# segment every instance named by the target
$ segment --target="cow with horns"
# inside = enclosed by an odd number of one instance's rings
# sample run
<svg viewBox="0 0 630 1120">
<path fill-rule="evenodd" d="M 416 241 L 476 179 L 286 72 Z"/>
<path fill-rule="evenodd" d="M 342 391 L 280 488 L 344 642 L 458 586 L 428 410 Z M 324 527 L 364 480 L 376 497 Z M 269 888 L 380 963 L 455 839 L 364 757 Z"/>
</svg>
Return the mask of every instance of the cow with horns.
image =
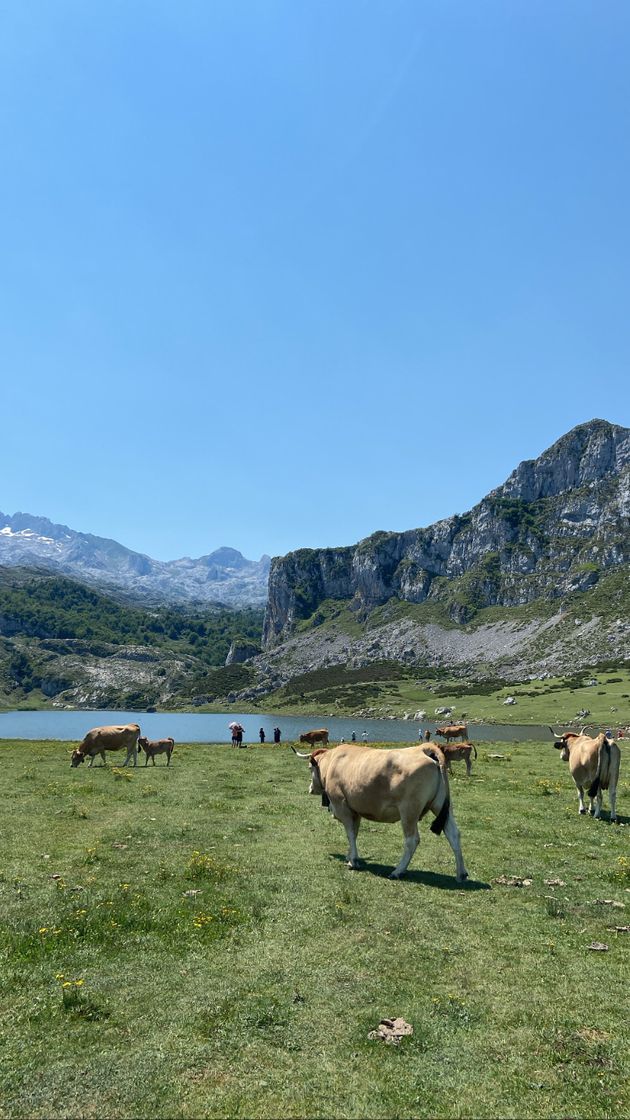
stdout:
<svg viewBox="0 0 630 1120">
<path fill-rule="evenodd" d="M 429 810 L 436 816 L 430 830 L 437 834 L 444 833 L 455 855 L 457 879 L 463 882 L 468 876 L 462 856 L 459 831 L 452 811 L 445 760 L 439 748 L 418 746 L 408 748 L 379 750 L 357 744 L 343 744 L 331 749 L 318 748 L 308 755 L 293 749 L 296 756 L 309 760 L 311 776 L 309 793 L 322 796 L 322 802 L 345 827 L 349 844 L 348 864 L 351 869 L 357 869 L 359 865 L 356 841 L 361 819 L 387 823 L 401 822 L 404 838 L 403 854 L 389 878 L 398 879 L 405 873 L 419 842 L 418 823 Z"/>
<path fill-rule="evenodd" d="M 590 800 L 590 813 L 598 819 L 601 817 L 602 804 L 602 790 L 609 789 L 610 821 L 616 821 L 616 795 L 620 766 L 620 751 L 617 743 L 602 732 L 595 738 L 585 735 L 583 728 L 580 733 L 572 732 L 557 733 L 550 726 L 550 730 L 554 738 L 554 748 L 560 750 L 562 760 L 568 762 L 571 775 L 578 790 L 580 815 L 585 813 L 584 796 L 585 786 Z"/>
</svg>

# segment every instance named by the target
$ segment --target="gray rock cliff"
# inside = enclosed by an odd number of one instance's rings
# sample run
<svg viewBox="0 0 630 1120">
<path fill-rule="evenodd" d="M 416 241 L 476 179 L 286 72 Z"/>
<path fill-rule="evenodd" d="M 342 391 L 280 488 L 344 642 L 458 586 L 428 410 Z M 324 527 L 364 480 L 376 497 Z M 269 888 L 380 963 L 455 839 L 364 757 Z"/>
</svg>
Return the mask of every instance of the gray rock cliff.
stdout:
<svg viewBox="0 0 630 1120">
<path fill-rule="evenodd" d="M 605 570 L 628 563 L 630 556 L 630 429 L 597 419 L 574 428 L 536 459 L 521 463 L 502 486 L 495 489 L 468 513 L 443 520 L 428 527 L 397 533 L 380 531 L 351 547 L 300 550 L 272 560 L 263 638 L 267 650 L 287 640 L 301 620 L 312 617 L 324 600 L 347 600 L 360 617 L 393 597 L 415 603 L 433 599 L 447 603 L 452 620 L 465 623 L 481 606 L 517 606 L 541 598 L 555 598 L 592 586 Z"/>
</svg>

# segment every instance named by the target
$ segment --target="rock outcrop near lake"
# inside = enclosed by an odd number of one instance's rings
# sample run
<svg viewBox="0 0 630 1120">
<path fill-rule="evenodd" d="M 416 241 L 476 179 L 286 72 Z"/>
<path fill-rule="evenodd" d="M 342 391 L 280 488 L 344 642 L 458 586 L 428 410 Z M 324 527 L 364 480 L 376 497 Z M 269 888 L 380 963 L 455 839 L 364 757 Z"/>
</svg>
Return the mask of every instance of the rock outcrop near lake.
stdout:
<svg viewBox="0 0 630 1120">
<path fill-rule="evenodd" d="M 593 588 L 604 573 L 627 566 L 630 558 L 630 429 L 596 419 L 574 428 L 536 459 L 520 463 L 504 484 L 491 492 L 470 511 L 425 527 L 401 532 L 378 532 L 353 546 L 322 549 L 302 549 L 272 560 L 262 645 L 268 652 L 288 641 L 307 619 L 316 626 L 320 609 L 331 600 L 345 601 L 358 620 L 363 622 L 373 610 L 393 600 L 414 604 L 442 604 L 453 622 L 466 625 L 482 608 L 521 606 L 539 600 L 560 600 L 567 595 Z"/>
</svg>

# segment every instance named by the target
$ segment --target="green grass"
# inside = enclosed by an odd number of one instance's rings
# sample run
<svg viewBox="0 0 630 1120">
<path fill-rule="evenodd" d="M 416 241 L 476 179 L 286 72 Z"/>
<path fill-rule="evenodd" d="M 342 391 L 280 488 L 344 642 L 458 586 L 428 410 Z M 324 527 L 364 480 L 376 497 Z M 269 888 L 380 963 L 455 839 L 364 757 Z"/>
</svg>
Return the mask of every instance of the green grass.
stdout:
<svg viewBox="0 0 630 1120">
<path fill-rule="evenodd" d="M 507 684 L 499 681 L 481 683 L 439 676 L 441 671 L 434 668 L 410 667 L 391 662 L 381 662 L 356 670 L 346 670 L 343 666 L 329 667 L 294 678 L 288 685 L 265 698 L 261 706 L 266 711 L 319 715 L 323 712 L 341 716 L 371 710 L 373 714 L 401 716 L 406 712 L 412 715 L 419 709 L 426 711 L 428 720 L 435 718 L 435 707 L 454 706 L 455 715 L 466 713 L 468 719 L 491 723 L 542 724 L 578 721 L 578 712 L 587 708 L 591 714 L 581 723 L 616 728 L 630 724 L 630 670 L 627 666 L 593 670 L 581 670 L 573 677 L 569 676 Z M 504 702 L 509 695 L 516 699 L 516 705 L 506 706 Z M 599 682 L 596 686 L 588 686 L 586 682 L 594 678 Z"/>
<path fill-rule="evenodd" d="M 386 876 L 401 855 L 400 828 L 364 822 L 358 841 L 366 869 L 356 874 L 344 867 L 345 832 L 307 793 L 307 769 L 284 747 L 177 746 L 171 767 L 70 769 L 67 743 L 2 743 L 3 798 L 0 810 L 4 857 L 0 882 L 0 1117 L 65 1117 L 616 1117 L 630 1114 L 627 1012 L 630 936 L 607 928 L 630 921 L 630 865 L 627 843 L 630 792 L 623 759 L 618 804 L 622 826 L 580 818 L 569 773 L 549 744 L 510 745 L 499 760 L 483 749 L 468 781 L 459 768 L 450 785 L 472 883 L 458 887 L 450 847 L 423 825 L 420 846 L 405 880 L 391 883 Z M 381 1017 L 398 1015 L 414 1025 L 414 1034 L 395 1049 L 366 1039 Z M 532 878 L 530 887 L 503 887 L 492 881 L 502 875 Z M 608 953 L 588 951 L 593 940 L 608 944 Z"/>
</svg>

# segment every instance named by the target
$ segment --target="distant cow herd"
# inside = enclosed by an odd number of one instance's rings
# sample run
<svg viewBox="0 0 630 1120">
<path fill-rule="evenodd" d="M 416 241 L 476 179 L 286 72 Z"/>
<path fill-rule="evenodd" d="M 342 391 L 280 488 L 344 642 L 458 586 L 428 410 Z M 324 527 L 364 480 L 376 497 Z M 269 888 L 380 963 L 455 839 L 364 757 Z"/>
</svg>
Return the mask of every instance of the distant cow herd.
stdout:
<svg viewBox="0 0 630 1120">
<path fill-rule="evenodd" d="M 440 726 L 435 733 L 447 741 L 442 745 L 431 741 L 427 731 L 425 743 L 417 746 L 380 750 L 352 742 L 329 748 L 329 731 L 323 728 L 302 733 L 298 738 L 311 749 L 307 754 L 291 748 L 297 756 L 308 761 L 310 768 L 309 793 L 321 796 L 322 802 L 345 827 L 349 843 L 348 866 L 358 868 L 357 836 L 361 819 L 389 823 L 400 821 L 404 838 L 402 857 L 390 877 L 399 878 L 405 873 L 419 842 L 418 824 L 428 811 L 434 815 L 431 831 L 444 834 L 455 855 L 457 880 L 464 881 L 467 877 L 461 847 L 460 836 L 453 812 L 448 779 L 453 761 L 465 761 L 467 777 L 472 773 L 471 757 L 478 758 L 474 744 L 467 741 L 468 729 L 465 723 Z M 560 751 L 562 760 L 567 762 L 578 792 L 580 814 L 585 814 L 584 793 L 586 789 L 590 801 L 589 812 L 597 818 L 602 816 L 602 790 L 609 790 L 610 821 L 616 821 L 616 796 L 620 767 L 620 748 L 609 733 L 601 733 L 593 738 L 581 732 L 557 733 L 550 727 L 556 749 Z M 71 765 L 74 769 L 88 758 L 90 767 L 99 755 L 106 766 L 106 753 L 125 753 L 124 766 L 137 765 L 138 750 L 145 752 L 145 768 L 150 760 L 155 767 L 156 755 L 164 754 L 169 767 L 175 743 L 172 737 L 153 741 L 141 735 L 140 725 L 132 724 L 92 728 L 72 753 Z"/>
</svg>

